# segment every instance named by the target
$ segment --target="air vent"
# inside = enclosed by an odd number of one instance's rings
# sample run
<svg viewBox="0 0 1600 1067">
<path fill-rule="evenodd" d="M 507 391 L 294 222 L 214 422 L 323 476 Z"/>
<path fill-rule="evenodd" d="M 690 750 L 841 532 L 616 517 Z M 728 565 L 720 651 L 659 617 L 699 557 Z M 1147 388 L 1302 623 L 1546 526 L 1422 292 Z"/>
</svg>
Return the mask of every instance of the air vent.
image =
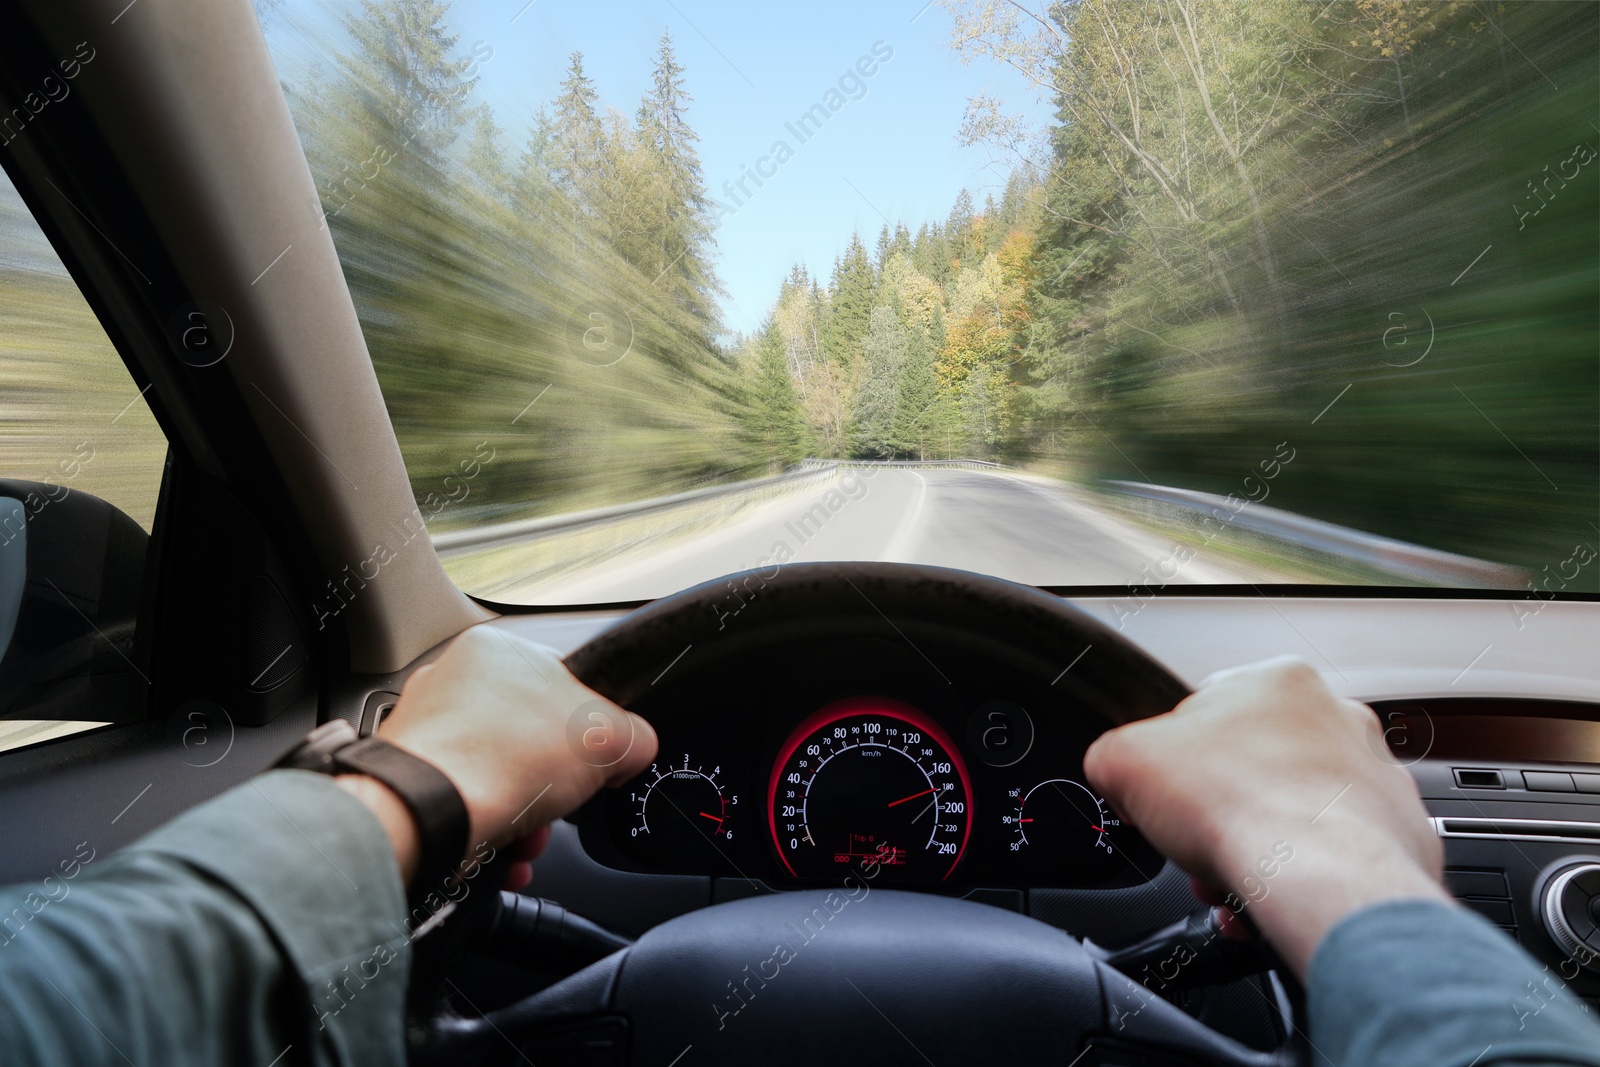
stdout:
<svg viewBox="0 0 1600 1067">
<path fill-rule="evenodd" d="M 1440 837 L 1453 837 L 1587 843 L 1600 842 L 1600 823 L 1515 819 L 1432 817 L 1430 821 Z"/>
</svg>

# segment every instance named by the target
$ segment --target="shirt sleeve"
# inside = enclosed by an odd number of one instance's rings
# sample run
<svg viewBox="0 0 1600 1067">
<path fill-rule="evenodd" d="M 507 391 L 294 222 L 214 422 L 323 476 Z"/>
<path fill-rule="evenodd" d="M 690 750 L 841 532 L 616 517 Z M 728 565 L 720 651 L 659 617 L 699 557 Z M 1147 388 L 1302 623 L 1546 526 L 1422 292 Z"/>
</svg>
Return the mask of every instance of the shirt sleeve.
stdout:
<svg viewBox="0 0 1600 1067">
<path fill-rule="evenodd" d="M 251 1065 L 404 1063 L 402 1012 L 410 962 L 404 895 L 389 839 L 371 811 L 324 775 L 282 769 L 268 773 L 190 811 L 113 855 L 99 855 L 88 840 L 35 883 L 0 889 L 0 1043 L 7 1065 Z"/>
<path fill-rule="evenodd" d="M 1362 909 L 1337 923 L 1314 953 L 1306 980 L 1311 1041 L 1325 1061 L 1343 1067 L 1544 1067 L 1549 1064 L 1600 1067 L 1600 1026 L 1589 1006 L 1566 989 L 1559 973 L 1539 963 L 1483 917 L 1440 901 L 1392 901 Z"/>
</svg>

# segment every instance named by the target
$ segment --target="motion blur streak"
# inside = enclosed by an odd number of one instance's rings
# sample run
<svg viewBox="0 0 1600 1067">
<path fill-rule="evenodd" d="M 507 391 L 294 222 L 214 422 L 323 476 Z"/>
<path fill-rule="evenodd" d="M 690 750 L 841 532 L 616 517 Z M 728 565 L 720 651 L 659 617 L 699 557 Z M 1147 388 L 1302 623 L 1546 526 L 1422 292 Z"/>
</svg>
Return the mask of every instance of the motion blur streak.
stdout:
<svg viewBox="0 0 1600 1067">
<path fill-rule="evenodd" d="M 910 25 L 918 5 L 765 4 L 696 9 L 696 26 L 742 44 L 711 60 L 770 77 L 758 47 L 776 50 L 818 20 L 858 20 L 812 78 L 786 88 L 830 114 L 825 134 L 904 125 L 889 79 L 924 78 L 916 57 L 931 48 L 1013 79 L 1020 70 L 1054 110 L 1044 129 L 1014 114 L 1019 99 L 975 98 L 942 144 L 986 145 L 997 162 L 942 217 L 893 217 L 895 205 L 861 202 L 926 161 L 879 152 L 838 173 L 839 219 L 888 206 L 877 240 L 839 231 L 832 271 L 797 264 L 772 278 L 765 318 L 748 331 L 730 330 L 717 268 L 718 243 L 750 239 L 717 224 L 695 125 L 725 131 L 708 79 L 678 57 L 700 38 L 671 20 L 650 54 L 615 29 L 629 19 L 651 36 L 670 14 L 649 5 L 504 5 L 502 39 L 469 41 L 461 24 L 488 26 L 494 3 L 454 8 L 443 0 L 257 6 L 307 151 L 321 202 L 307 206 L 332 230 L 419 500 L 486 441 L 497 457 L 432 532 L 576 511 L 773 474 L 806 457 L 999 460 L 1063 491 L 1075 485 L 1071 515 L 997 476 L 894 477 L 828 535 L 840 554 L 934 557 L 1032 582 L 1130 582 L 1186 535 L 1160 516 L 1122 509 L 1095 490 L 1113 479 L 1246 496 L 1278 442 L 1292 441 L 1298 458 L 1273 481 L 1271 507 L 1541 574 L 1600 545 L 1597 465 L 1597 5 L 1336 0 L 945 1 Z M 96 344 L 9 256 L 0 283 L 9 343 L 34 330 L 61 364 L 7 362 L 30 406 L 68 407 L 63 368 Z M 1380 575 L 1266 557 L 1241 545 L 1184 579 L 1385 581 Z M 519 114 L 510 34 L 543 34 L 574 50 L 550 99 Z M 651 74 L 642 98 L 609 106 L 580 49 L 618 50 Z M 817 94 L 876 39 L 894 41 L 894 59 L 859 101 Z M 630 564 L 603 582 L 578 585 L 644 597 L 713 564 Z M 1062 536 L 1098 509 L 1156 537 L 1149 545 Z M 54 461 L 36 439 L 7 438 L 7 473 L 26 475 Z M 551 589 L 513 564 L 495 567 L 497 589 L 539 599 Z M 710 552 L 693 526 L 633 554 Z M 799 159 L 760 194 L 765 207 L 806 185 Z M 982 525 L 1001 507 L 1018 522 L 956 547 L 952 531 Z M 1563 589 L 1600 592 L 1600 565 L 1563 573 Z M 135 477 L 100 447 L 92 478 Z"/>
</svg>

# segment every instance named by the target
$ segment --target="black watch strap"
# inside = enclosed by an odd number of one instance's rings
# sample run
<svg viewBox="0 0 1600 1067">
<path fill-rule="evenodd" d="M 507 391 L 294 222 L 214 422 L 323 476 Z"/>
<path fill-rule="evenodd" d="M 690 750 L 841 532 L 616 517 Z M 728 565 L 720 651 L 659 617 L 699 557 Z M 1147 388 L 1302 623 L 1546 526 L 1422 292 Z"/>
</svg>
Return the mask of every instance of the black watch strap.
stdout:
<svg viewBox="0 0 1600 1067">
<path fill-rule="evenodd" d="M 376 737 L 359 738 L 353 725 L 339 718 L 318 728 L 279 762 L 278 766 L 311 770 L 329 774 L 350 773 L 364 774 L 383 783 L 401 799 L 412 816 L 419 834 L 419 863 L 408 893 L 413 907 L 430 896 L 444 897 L 446 880 L 453 876 L 465 857 L 471 820 L 464 802 L 452 781 L 430 762 Z"/>
</svg>

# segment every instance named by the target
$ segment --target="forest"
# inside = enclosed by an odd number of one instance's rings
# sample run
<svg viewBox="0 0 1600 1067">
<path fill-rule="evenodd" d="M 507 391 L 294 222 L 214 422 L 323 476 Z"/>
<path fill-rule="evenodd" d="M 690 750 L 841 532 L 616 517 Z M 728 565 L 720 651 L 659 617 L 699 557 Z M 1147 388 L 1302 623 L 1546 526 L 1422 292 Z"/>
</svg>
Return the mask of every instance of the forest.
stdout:
<svg viewBox="0 0 1600 1067">
<path fill-rule="evenodd" d="M 874 235 L 847 234 L 827 276 L 793 267 L 759 330 L 735 335 L 720 320 L 714 202 L 698 159 L 690 79 L 664 33 L 649 90 L 631 114 L 607 108 L 575 52 L 557 96 L 531 116 L 497 116 L 473 92 L 491 53 L 454 36 L 444 0 L 369 1 L 346 21 L 351 46 L 332 69 L 286 86 L 321 196 L 309 209 L 332 229 L 419 500 L 484 440 L 494 448 L 472 501 L 439 518 L 441 527 L 585 507 L 773 472 L 804 457 L 995 459 L 1090 485 L 1121 478 L 1229 493 L 1284 441 L 1297 453 L 1292 473 L 1274 483 L 1273 505 L 1407 540 L 1538 569 L 1597 536 L 1597 363 L 1595 5 L 1272 0 L 1020 3 L 948 0 L 955 54 L 1021 72 L 1056 110 L 1048 130 L 1030 130 L 993 98 L 973 100 L 958 136 L 1003 160 L 1005 183 L 957 197 L 945 219 L 897 221 Z"/>
</svg>

